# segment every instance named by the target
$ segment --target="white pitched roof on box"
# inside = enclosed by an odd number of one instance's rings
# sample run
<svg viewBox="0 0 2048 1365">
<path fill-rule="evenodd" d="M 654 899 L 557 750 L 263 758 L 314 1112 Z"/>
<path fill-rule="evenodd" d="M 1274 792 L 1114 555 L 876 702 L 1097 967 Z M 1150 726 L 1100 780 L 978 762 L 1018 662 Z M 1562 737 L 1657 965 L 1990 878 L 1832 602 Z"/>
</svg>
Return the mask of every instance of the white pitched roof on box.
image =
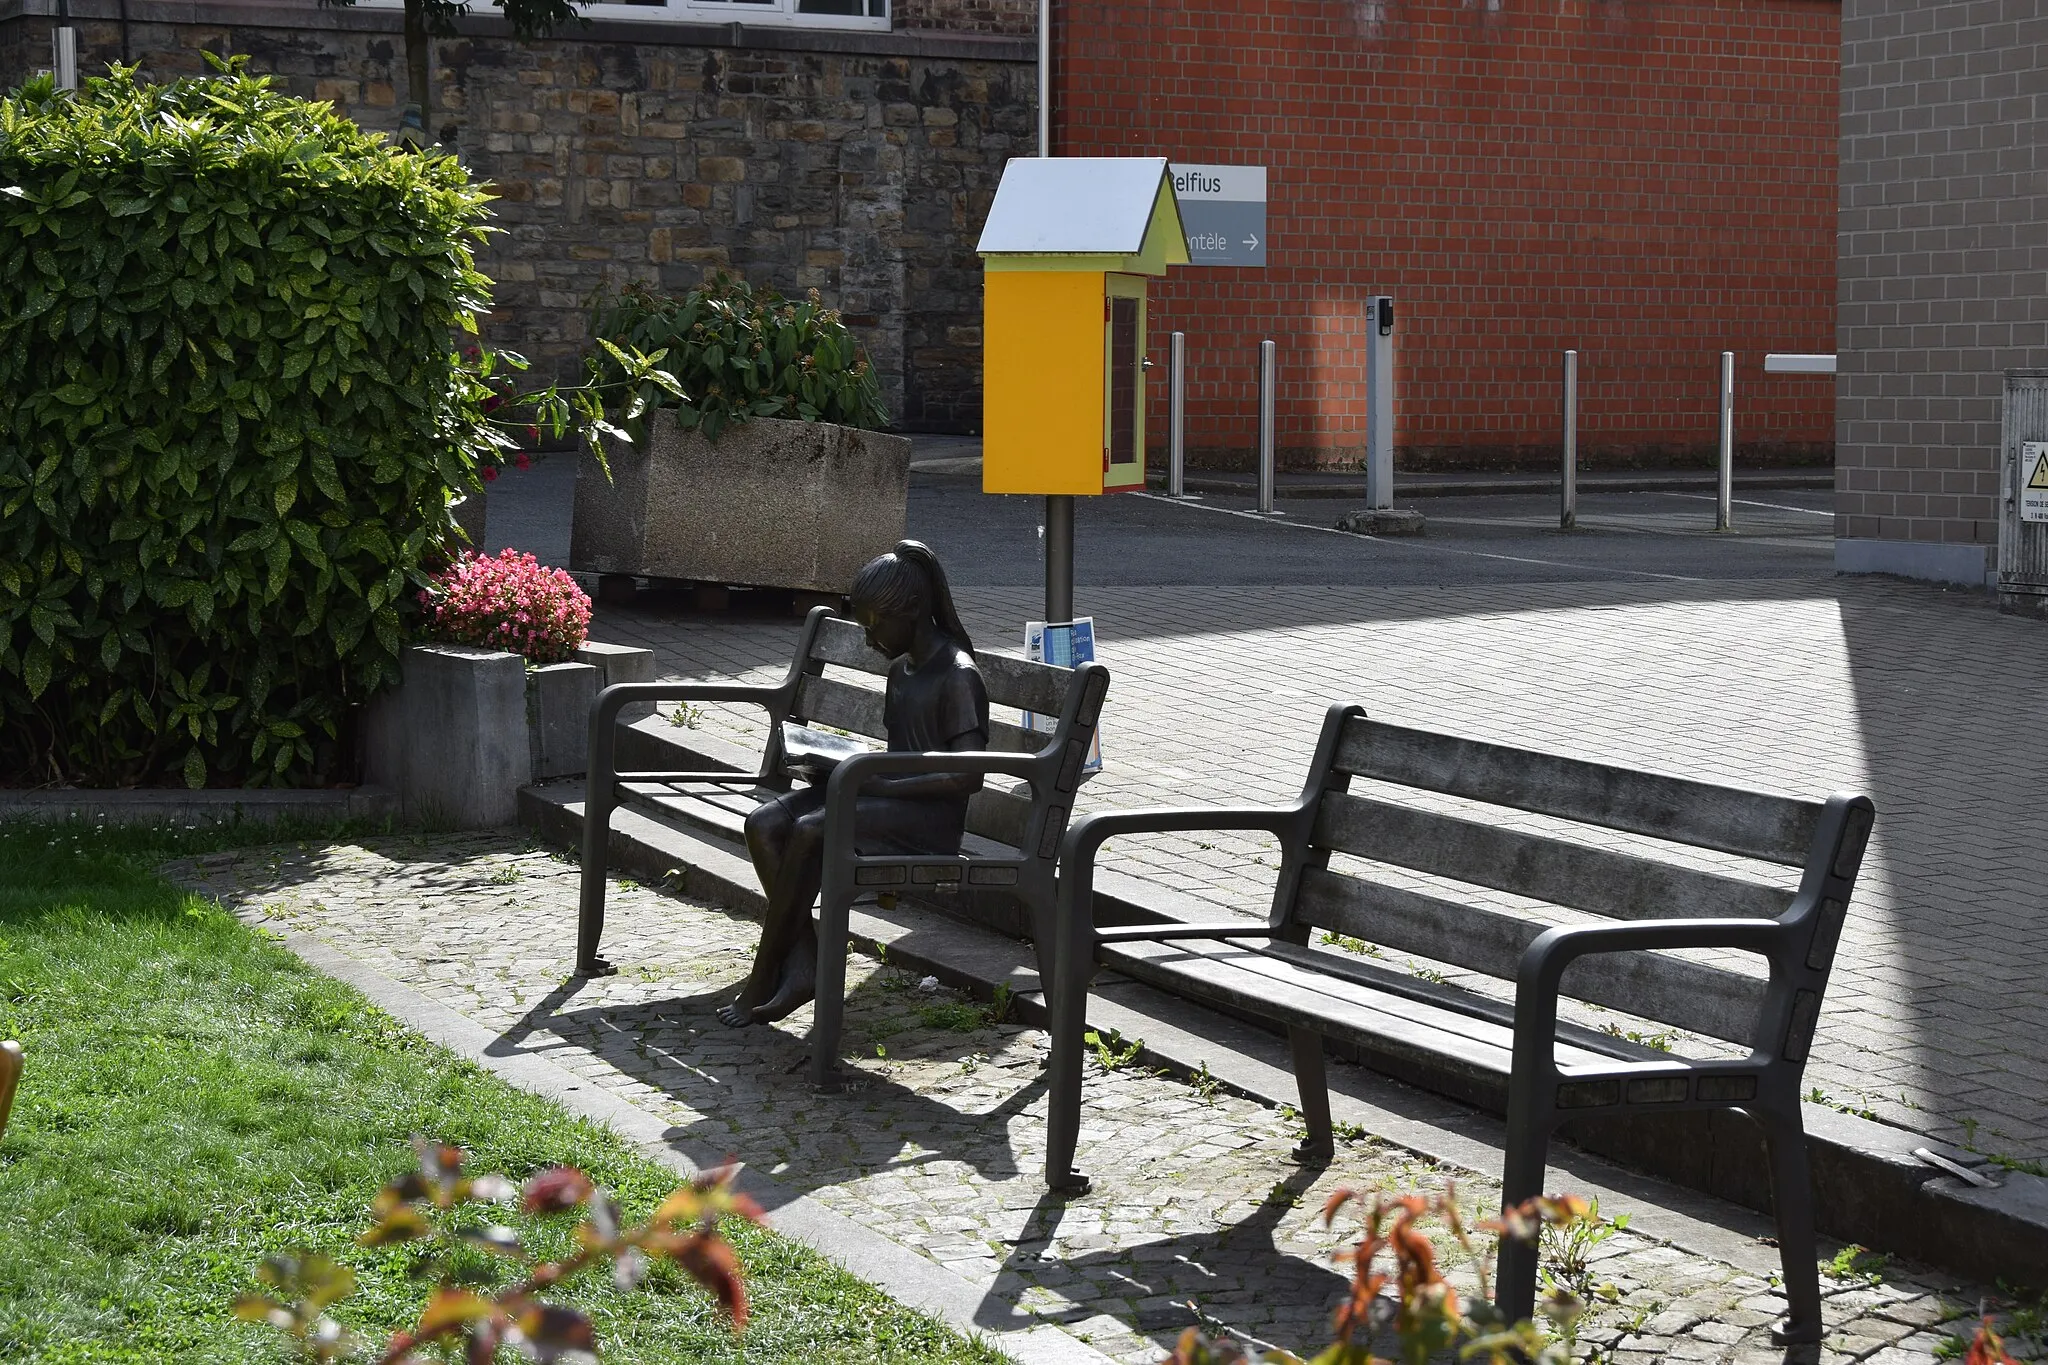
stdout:
<svg viewBox="0 0 2048 1365">
<path fill-rule="evenodd" d="M 977 249 L 982 255 L 1140 255 L 1162 202 L 1174 241 L 1159 243 L 1170 262 L 1185 261 L 1185 240 L 1180 227 L 1178 206 L 1164 157 L 1125 158 L 1013 158 L 1007 164 Z"/>
</svg>

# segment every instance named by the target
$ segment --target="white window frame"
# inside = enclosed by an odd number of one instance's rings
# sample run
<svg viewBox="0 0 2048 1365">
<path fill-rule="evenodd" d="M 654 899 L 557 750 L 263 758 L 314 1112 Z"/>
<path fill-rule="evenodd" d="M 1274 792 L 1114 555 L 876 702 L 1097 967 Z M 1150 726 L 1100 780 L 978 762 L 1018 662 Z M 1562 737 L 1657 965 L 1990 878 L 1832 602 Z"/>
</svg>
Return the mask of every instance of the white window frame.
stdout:
<svg viewBox="0 0 2048 1365">
<path fill-rule="evenodd" d="M 746 25 L 865 31 L 889 31 L 893 23 L 888 14 L 881 16 L 801 13 L 798 0 L 666 0 L 653 4 L 595 3 L 577 6 L 577 13 L 591 19 L 622 20 L 706 24 L 740 23 Z M 366 8 L 402 9 L 404 0 L 360 0 Z M 472 15 L 489 15 L 498 11 L 486 2 L 473 5 Z M 885 9 L 893 9 L 894 0 L 885 0 Z"/>
</svg>

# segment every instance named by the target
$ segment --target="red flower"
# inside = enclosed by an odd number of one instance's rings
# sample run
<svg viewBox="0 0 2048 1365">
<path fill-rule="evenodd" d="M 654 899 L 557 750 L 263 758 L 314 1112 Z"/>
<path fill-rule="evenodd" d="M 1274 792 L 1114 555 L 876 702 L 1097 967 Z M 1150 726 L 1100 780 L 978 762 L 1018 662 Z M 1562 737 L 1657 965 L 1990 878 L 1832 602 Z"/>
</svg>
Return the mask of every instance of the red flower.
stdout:
<svg viewBox="0 0 2048 1365">
<path fill-rule="evenodd" d="M 481 472 L 482 477 L 486 482 L 495 481 L 498 476 L 498 472 L 495 466 L 486 465 L 482 467 Z"/>
<path fill-rule="evenodd" d="M 516 467 L 522 470 L 529 468 L 532 462 L 526 453 L 521 452 L 515 458 L 514 462 Z"/>
</svg>

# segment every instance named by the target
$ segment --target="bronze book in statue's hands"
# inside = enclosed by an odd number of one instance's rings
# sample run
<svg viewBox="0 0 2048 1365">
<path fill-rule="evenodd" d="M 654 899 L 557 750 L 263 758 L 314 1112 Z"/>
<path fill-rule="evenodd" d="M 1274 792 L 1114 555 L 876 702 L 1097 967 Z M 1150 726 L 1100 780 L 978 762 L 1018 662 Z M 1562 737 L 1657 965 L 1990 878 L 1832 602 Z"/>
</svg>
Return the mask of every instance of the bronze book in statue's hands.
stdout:
<svg viewBox="0 0 2048 1365">
<path fill-rule="evenodd" d="M 782 728 L 785 769 L 791 776 L 821 782 L 827 779 L 840 762 L 853 755 L 872 751 L 869 746 L 847 737 L 786 722 Z"/>
</svg>

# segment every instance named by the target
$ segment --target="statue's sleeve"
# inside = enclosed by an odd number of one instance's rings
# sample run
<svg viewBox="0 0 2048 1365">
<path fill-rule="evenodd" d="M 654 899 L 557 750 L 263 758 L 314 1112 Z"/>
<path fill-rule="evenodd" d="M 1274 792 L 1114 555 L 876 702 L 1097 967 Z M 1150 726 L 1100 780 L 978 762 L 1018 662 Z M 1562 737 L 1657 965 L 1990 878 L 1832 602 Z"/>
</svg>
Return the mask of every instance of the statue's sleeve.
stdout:
<svg viewBox="0 0 2048 1365">
<path fill-rule="evenodd" d="M 942 692 L 935 735 L 946 745 L 967 734 L 978 734 L 981 747 L 985 747 L 990 734 L 988 698 L 984 681 L 977 669 L 964 664 L 951 670 Z"/>
</svg>

